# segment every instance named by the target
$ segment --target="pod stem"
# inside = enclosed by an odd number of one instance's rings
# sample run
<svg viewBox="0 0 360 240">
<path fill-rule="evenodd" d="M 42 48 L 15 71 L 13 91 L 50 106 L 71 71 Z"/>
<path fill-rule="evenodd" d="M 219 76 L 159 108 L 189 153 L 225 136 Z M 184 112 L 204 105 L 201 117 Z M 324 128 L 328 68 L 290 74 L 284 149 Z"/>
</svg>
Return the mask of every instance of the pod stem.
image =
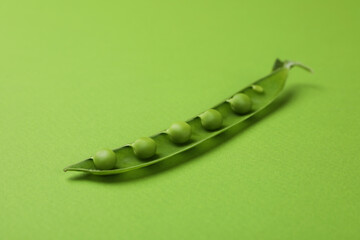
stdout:
<svg viewBox="0 0 360 240">
<path fill-rule="evenodd" d="M 292 61 L 287 61 L 289 60 L 282 61 L 278 59 L 277 58 L 273 66 L 273 71 L 274 71 L 280 68 L 284 67 L 288 69 L 290 69 L 295 66 L 299 67 L 303 69 L 312 73 L 313 73 L 313 70 L 305 65 L 301 63 Z"/>
<path fill-rule="evenodd" d="M 289 61 L 285 61 L 284 63 L 284 67 L 288 68 L 289 69 L 290 69 L 295 66 L 298 67 L 299 67 L 311 73 L 313 73 L 313 70 L 309 67 L 308 67 L 305 65 L 301 63 L 297 62 Z"/>
</svg>

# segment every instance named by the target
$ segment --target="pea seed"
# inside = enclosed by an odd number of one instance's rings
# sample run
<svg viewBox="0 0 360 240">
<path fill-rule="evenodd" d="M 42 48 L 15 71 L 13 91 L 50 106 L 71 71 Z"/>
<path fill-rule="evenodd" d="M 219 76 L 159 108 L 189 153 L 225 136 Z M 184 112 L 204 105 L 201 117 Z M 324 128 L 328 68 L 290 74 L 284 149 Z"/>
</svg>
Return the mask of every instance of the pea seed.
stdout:
<svg viewBox="0 0 360 240">
<path fill-rule="evenodd" d="M 212 131 L 218 129 L 222 126 L 223 120 L 223 118 L 220 112 L 214 109 L 210 109 L 200 115 L 201 121 L 202 126 L 206 129 Z"/>
<path fill-rule="evenodd" d="M 235 112 L 239 114 L 244 114 L 248 113 L 251 109 L 252 105 L 252 102 L 248 95 L 247 95 L 243 93 L 239 93 L 237 94 L 236 94 L 229 100 L 231 107 L 233 110 Z"/>
<path fill-rule="evenodd" d="M 264 91 L 263 87 L 262 87 L 259 85 L 252 85 L 252 89 L 256 92 L 259 93 L 263 93 Z"/>
<path fill-rule="evenodd" d="M 142 159 L 144 159 L 152 157 L 154 154 L 155 156 L 156 150 L 157 149 L 156 142 L 151 138 L 147 137 L 143 137 L 138 139 L 132 144 L 133 150 L 136 156 Z"/>
<path fill-rule="evenodd" d="M 96 168 L 102 170 L 106 170 L 113 169 L 115 166 L 117 159 L 115 152 L 109 149 L 105 149 L 98 151 L 93 158 L 93 161 Z"/>
<path fill-rule="evenodd" d="M 179 144 L 187 142 L 190 139 L 192 130 L 190 125 L 187 123 L 183 121 L 179 121 L 172 124 L 166 132 L 167 132 L 173 142 Z"/>
</svg>

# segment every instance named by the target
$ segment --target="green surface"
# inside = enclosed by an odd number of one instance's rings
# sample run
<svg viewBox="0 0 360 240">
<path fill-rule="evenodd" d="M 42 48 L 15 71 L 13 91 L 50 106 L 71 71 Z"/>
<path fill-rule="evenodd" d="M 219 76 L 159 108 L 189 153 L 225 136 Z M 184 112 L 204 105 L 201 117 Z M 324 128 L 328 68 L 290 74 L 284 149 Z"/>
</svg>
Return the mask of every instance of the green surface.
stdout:
<svg viewBox="0 0 360 240">
<path fill-rule="evenodd" d="M 0 149 L 1 156 L 0 181 L 0 239 L 295 239 L 360 239 L 360 203 L 360 99 L 359 43 L 360 5 L 357 1 L 230 1 L 193 1 L 181 2 L 159 1 L 116 1 L 110 2 L 78 1 L 15 1 L 1 0 L 0 5 Z M 218 146 L 189 160 L 145 168 L 138 172 L 106 177 L 62 172 L 63 167 L 86 158 L 102 148 L 114 148 L 165 129 L 173 122 L 187 119 L 212 106 L 238 90 L 270 72 L 271 65 L 276 57 L 300 61 L 315 69 L 313 76 L 299 69 L 292 70 L 285 90 L 269 111 L 256 119 Z"/>
</svg>

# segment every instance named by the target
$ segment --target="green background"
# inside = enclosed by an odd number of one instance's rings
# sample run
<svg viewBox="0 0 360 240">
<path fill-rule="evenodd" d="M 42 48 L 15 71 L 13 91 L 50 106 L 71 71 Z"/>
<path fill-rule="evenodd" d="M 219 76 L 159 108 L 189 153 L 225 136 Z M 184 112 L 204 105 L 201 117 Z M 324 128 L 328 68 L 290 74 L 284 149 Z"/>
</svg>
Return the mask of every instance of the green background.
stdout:
<svg viewBox="0 0 360 240">
<path fill-rule="evenodd" d="M 360 158 L 359 44 L 360 6 L 358 1 L 288 1 L 63 1 L 18 1 L 0 0 L 0 150 L 1 156 L 0 179 L 0 239 L 287 239 L 360 239 Z M 209 108 L 248 84 L 269 73 L 276 57 L 304 62 L 316 71 L 311 75 L 299 69 L 292 70 L 285 90 L 266 115 L 254 120 L 237 134 L 212 150 L 175 164 L 165 163 L 132 173 L 107 177 L 99 177 L 62 171 L 63 167 L 85 159 L 102 147 L 115 148 L 141 137 L 154 134 L 178 120 L 185 120 Z"/>
</svg>

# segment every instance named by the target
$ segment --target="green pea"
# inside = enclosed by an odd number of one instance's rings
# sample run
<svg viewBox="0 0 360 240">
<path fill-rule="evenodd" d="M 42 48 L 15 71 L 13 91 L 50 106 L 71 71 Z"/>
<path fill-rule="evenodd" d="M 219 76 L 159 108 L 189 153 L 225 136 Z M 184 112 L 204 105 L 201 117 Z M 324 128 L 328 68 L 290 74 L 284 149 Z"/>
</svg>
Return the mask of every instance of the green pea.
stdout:
<svg viewBox="0 0 360 240">
<path fill-rule="evenodd" d="M 223 120 L 223 118 L 220 112 L 214 109 L 210 109 L 200 115 L 201 121 L 202 126 L 206 129 L 211 131 L 214 130 L 218 129 L 222 126 Z"/>
<path fill-rule="evenodd" d="M 109 149 L 105 149 L 98 151 L 93 158 L 93 160 L 94 164 L 97 169 L 106 170 L 113 169 L 115 166 L 117 159 L 115 152 Z"/>
<path fill-rule="evenodd" d="M 252 85 L 252 89 L 256 92 L 259 93 L 263 93 L 264 91 L 263 87 L 262 87 L 259 85 Z"/>
<path fill-rule="evenodd" d="M 174 143 L 178 143 L 179 144 L 187 142 L 190 139 L 192 130 L 190 125 L 187 123 L 183 121 L 179 121 L 174 123 L 173 123 L 166 132 L 167 132 L 170 137 L 170 138 Z"/>
<path fill-rule="evenodd" d="M 233 109 L 233 111 L 239 114 L 244 114 L 248 113 L 251 109 L 252 105 L 252 102 L 249 96 L 243 93 L 237 93 L 239 94 L 235 94 L 229 101 L 232 109 Z"/>
<path fill-rule="evenodd" d="M 147 137 L 143 137 L 138 139 L 132 144 L 133 150 L 136 156 L 142 159 L 150 158 L 151 157 L 155 155 L 156 151 L 157 148 L 156 143 L 152 138 Z"/>
</svg>

